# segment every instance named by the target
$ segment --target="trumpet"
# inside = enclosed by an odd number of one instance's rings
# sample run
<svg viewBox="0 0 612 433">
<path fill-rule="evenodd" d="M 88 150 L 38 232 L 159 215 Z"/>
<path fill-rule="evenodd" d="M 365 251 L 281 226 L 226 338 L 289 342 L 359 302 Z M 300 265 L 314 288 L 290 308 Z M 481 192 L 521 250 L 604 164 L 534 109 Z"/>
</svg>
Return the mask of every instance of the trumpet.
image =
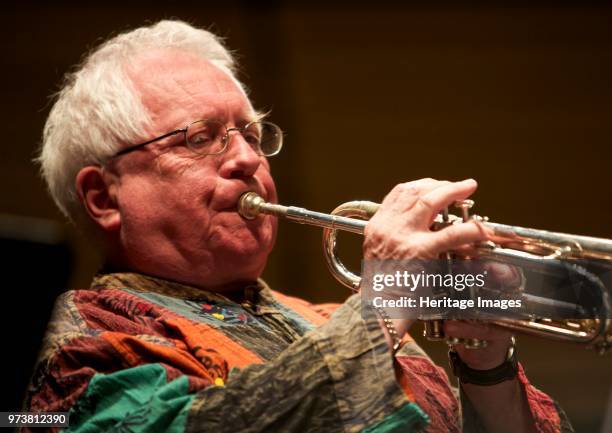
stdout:
<svg viewBox="0 0 612 433">
<path fill-rule="evenodd" d="M 447 208 L 435 218 L 431 230 L 441 230 L 450 225 L 467 222 L 472 219 L 479 221 L 493 232 L 495 242 L 490 241 L 473 246 L 479 256 L 510 264 L 534 264 L 540 267 L 554 266 L 579 260 L 593 260 L 612 269 L 612 240 L 600 238 L 553 232 L 492 222 L 488 218 L 469 214 L 474 204 L 473 200 L 461 200 L 454 204 L 460 211 L 460 216 L 449 214 Z M 369 201 L 353 201 L 342 204 L 328 214 L 297 207 L 268 203 L 254 192 L 246 192 L 239 198 L 238 213 L 246 219 L 253 219 L 262 214 L 268 214 L 295 222 L 323 228 L 323 249 L 328 269 L 340 283 L 353 290 L 359 290 L 362 278 L 352 272 L 339 260 L 336 250 L 338 231 L 345 231 L 363 235 L 367 222 L 376 212 L 380 205 Z M 520 318 L 490 319 L 490 323 L 514 331 L 560 341 L 574 342 L 603 353 L 612 347 L 612 323 L 608 289 L 595 277 L 600 296 L 597 316 L 581 319 L 557 319 L 532 315 Z M 424 336 L 430 340 L 445 340 L 441 320 L 424 320 Z M 452 344 L 460 343 L 472 348 L 483 347 L 487 343 L 479 340 L 458 341 L 453 339 Z"/>
</svg>

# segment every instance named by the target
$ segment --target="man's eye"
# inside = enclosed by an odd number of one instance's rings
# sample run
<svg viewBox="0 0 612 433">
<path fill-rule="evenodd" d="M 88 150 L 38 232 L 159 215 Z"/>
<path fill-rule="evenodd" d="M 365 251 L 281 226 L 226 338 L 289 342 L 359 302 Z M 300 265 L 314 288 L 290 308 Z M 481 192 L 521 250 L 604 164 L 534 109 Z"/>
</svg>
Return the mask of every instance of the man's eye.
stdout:
<svg viewBox="0 0 612 433">
<path fill-rule="evenodd" d="M 245 131 L 243 135 L 245 140 L 246 141 L 250 144 L 253 145 L 257 145 L 260 143 L 260 139 L 259 134 L 253 132 Z"/>
<path fill-rule="evenodd" d="M 210 134 L 201 132 L 194 134 L 189 137 L 189 143 L 192 147 L 201 148 L 209 146 L 214 142 L 214 138 Z"/>
</svg>

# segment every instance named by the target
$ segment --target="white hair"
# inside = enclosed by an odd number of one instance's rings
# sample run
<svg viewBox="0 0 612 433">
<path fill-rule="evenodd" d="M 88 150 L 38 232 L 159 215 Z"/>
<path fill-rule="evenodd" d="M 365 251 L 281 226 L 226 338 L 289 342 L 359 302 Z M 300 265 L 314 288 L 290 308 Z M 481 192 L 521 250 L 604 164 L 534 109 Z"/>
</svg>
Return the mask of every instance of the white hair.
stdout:
<svg viewBox="0 0 612 433">
<path fill-rule="evenodd" d="M 133 143 L 142 138 L 143 130 L 151 126 L 151 120 L 133 84 L 126 73 L 126 67 L 133 58 L 149 50 L 169 49 L 193 53 L 206 59 L 226 73 L 244 90 L 243 86 L 234 76 L 236 62 L 217 36 L 205 30 L 195 28 L 184 22 L 164 20 L 148 27 L 142 27 L 119 35 L 107 41 L 87 55 L 76 71 L 66 74 L 63 87 L 57 94 L 57 99 L 50 112 L 44 128 L 40 155 L 37 159 L 51 195 L 60 210 L 72 221 L 78 222 L 86 214 L 76 192 L 75 179 L 80 169 L 88 165 L 102 165 L 106 159 L 119 150 L 122 143 Z"/>
</svg>

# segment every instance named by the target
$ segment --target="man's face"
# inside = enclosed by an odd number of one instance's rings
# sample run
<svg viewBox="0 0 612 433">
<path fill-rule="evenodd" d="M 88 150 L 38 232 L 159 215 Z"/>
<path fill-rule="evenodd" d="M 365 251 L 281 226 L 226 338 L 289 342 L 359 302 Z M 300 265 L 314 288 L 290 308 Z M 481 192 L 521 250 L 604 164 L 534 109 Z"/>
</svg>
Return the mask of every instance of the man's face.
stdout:
<svg viewBox="0 0 612 433">
<path fill-rule="evenodd" d="M 183 134 L 179 134 L 118 158 L 112 168 L 119 175 L 115 190 L 121 217 L 120 236 L 123 259 L 130 268 L 146 273 L 204 287 L 210 287 L 258 277 L 262 271 L 275 240 L 276 220 L 268 216 L 250 221 L 242 219 L 235 210 L 238 199 L 244 191 L 255 191 L 268 201 L 277 201 L 275 187 L 266 158 L 257 154 L 238 132 L 233 131 L 226 152 L 220 155 L 197 156 L 184 146 Z M 149 140 L 200 119 L 218 119 L 229 128 L 242 126 L 255 119 L 254 110 L 243 92 L 228 75 L 206 61 L 188 54 L 169 51 L 161 51 L 137 59 L 127 71 L 152 119 L 153 127 L 145 132 Z"/>
</svg>

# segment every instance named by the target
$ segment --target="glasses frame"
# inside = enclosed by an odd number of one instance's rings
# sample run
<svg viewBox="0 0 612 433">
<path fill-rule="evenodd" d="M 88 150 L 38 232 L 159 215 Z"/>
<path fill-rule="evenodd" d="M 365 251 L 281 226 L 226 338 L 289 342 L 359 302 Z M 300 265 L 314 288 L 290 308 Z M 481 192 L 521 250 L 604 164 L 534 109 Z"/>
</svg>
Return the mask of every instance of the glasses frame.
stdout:
<svg viewBox="0 0 612 433">
<path fill-rule="evenodd" d="M 283 142 L 283 132 L 281 128 L 273 122 L 265 121 L 253 121 L 248 123 L 242 127 L 237 127 L 227 128 L 223 122 L 215 119 L 200 119 L 190 123 L 184 127 L 167 133 L 142 143 L 130 146 L 119 151 L 112 155 L 109 159 L 113 159 L 135 151 L 153 143 L 178 134 L 183 132 L 184 145 L 195 154 L 200 156 L 217 155 L 224 153 L 227 149 L 231 139 L 230 134 L 231 131 L 237 131 L 242 135 L 245 130 L 254 124 L 268 124 L 277 129 L 280 135 L 280 143 L 277 150 L 273 153 L 267 155 L 262 152 L 260 147 L 256 151 L 259 155 L 269 157 L 278 154 L 282 148 Z M 194 124 L 202 122 L 213 122 L 217 122 L 225 128 L 225 134 L 220 138 L 223 145 L 221 150 L 217 152 L 202 154 L 195 151 L 190 147 L 187 138 L 187 130 Z"/>
</svg>

